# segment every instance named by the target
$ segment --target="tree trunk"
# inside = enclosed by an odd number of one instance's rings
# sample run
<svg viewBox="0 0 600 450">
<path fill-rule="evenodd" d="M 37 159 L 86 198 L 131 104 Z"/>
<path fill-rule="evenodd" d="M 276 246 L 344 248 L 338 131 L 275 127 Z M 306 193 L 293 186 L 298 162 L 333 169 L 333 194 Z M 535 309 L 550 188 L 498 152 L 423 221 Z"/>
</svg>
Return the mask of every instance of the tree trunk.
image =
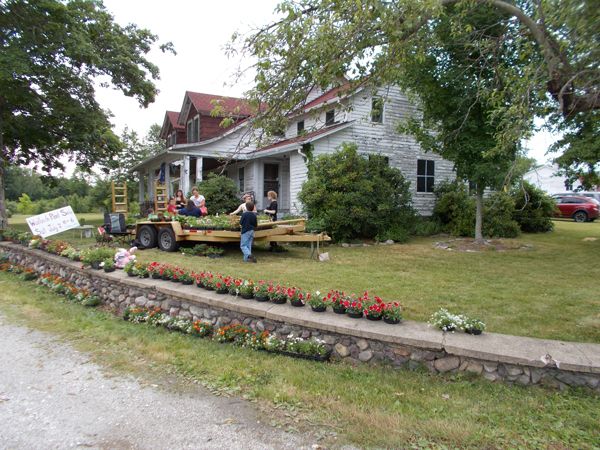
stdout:
<svg viewBox="0 0 600 450">
<path fill-rule="evenodd" d="M 0 229 L 8 228 L 8 223 L 6 210 L 5 191 L 5 185 L 4 168 L 7 162 L 5 155 L 3 141 L 3 127 L 4 99 L 0 96 Z"/>
<path fill-rule="evenodd" d="M 476 213 L 475 236 L 475 244 L 483 244 L 484 242 L 482 232 L 482 228 L 483 196 L 484 188 L 479 186 L 478 183 L 476 190 Z"/>
</svg>

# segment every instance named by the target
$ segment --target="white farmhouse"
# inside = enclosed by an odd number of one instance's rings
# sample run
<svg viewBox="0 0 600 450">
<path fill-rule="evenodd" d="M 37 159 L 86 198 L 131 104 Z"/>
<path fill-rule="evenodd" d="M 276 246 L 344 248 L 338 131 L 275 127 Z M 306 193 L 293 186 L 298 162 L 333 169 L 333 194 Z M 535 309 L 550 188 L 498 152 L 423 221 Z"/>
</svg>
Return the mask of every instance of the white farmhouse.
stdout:
<svg viewBox="0 0 600 450">
<path fill-rule="evenodd" d="M 413 204 L 422 215 L 431 215 L 434 204 L 433 186 L 441 181 L 454 178 L 453 164 L 432 153 L 425 153 L 411 136 L 398 134 L 396 124 L 413 111 L 406 96 L 395 86 L 376 91 L 367 85 L 351 95 L 337 95 L 344 87 L 323 92 L 316 88 L 308 93 L 307 102 L 301 113 L 290 118 L 290 125 L 271 145 L 259 149 L 251 145 L 240 150 L 239 145 L 248 129 L 247 124 L 250 112 L 242 100 L 211 95 L 187 92 L 180 112 L 167 112 L 160 135 L 166 140 L 166 150 L 144 161 L 133 168 L 140 174 L 140 202 L 144 200 L 146 180 L 150 200 L 153 196 L 153 185 L 160 173 L 162 167 L 169 194 L 180 188 L 186 193 L 209 173 L 222 171 L 223 157 L 228 160 L 225 173 L 237 183 L 242 192 L 252 192 L 259 210 L 267 205 L 267 191 L 272 190 L 278 193 L 279 211 L 297 213 L 301 209 L 296 198 L 307 176 L 306 155 L 302 152 L 310 147 L 313 157 L 323 154 L 331 154 L 344 142 L 357 144 L 360 153 L 383 155 L 391 166 L 401 170 L 406 179 L 410 181 Z M 225 129 L 218 127 L 222 117 L 211 117 L 212 101 L 220 99 L 226 110 L 234 112 L 235 124 Z M 378 98 L 385 95 L 382 111 L 378 104 Z"/>
</svg>

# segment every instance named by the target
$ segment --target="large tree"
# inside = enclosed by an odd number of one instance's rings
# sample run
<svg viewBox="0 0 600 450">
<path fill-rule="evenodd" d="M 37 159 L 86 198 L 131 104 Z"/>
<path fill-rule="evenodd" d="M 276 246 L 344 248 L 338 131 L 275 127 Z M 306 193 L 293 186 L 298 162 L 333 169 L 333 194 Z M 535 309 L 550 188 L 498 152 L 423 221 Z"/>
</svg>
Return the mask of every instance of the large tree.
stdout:
<svg viewBox="0 0 600 450">
<path fill-rule="evenodd" d="M 144 108 L 154 101 L 157 91 L 153 81 L 159 77 L 159 69 L 144 57 L 158 37 L 135 25 L 119 26 L 105 9 L 101 0 L 6 0 L 0 4 L 0 215 L 2 226 L 6 226 L 3 167 L 7 165 L 26 165 L 34 163 L 47 173 L 56 168 L 63 169 L 59 158 L 66 156 L 80 167 L 88 169 L 98 162 L 117 154 L 123 146 L 112 131 L 108 113 L 99 106 L 94 97 L 94 81 L 122 90 L 125 95 L 136 98 Z M 173 49 L 169 42 L 161 46 L 162 51 Z"/>
<path fill-rule="evenodd" d="M 512 70 L 501 73 L 503 83 L 493 86 L 480 84 L 482 100 L 493 107 L 499 148 L 510 146 L 531 132 L 531 117 L 543 107 L 561 114 L 564 120 L 571 120 L 583 112 L 600 109 L 600 42 L 598 38 L 599 10 L 594 3 L 575 0 L 366 0 L 347 1 L 334 0 L 286 0 L 276 8 L 283 18 L 247 35 L 235 34 L 229 52 L 237 52 L 253 58 L 256 86 L 248 95 L 253 106 L 260 111 L 254 123 L 256 128 L 268 131 L 284 125 L 286 115 L 294 111 L 305 102 L 308 90 L 315 85 L 325 89 L 342 85 L 345 75 L 351 79 L 350 92 L 367 79 L 376 86 L 399 81 L 402 65 L 416 45 L 423 50 L 434 37 L 429 32 L 441 17 L 448 18 L 458 33 L 473 33 L 473 39 L 464 44 L 478 49 L 492 67 L 498 55 L 496 47 L 485 47 L 470 23 L 462 20 L 473 9 L 492 7 L 504 14 L 499 19 L 505 45 L 510 47 L 521 63 Z"/>
</svg>

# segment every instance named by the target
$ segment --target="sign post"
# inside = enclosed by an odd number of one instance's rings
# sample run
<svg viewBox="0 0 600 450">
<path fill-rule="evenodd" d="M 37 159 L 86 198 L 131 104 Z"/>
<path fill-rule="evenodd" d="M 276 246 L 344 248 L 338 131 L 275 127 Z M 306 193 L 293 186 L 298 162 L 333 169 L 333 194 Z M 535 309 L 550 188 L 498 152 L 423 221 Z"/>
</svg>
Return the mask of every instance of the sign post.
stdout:
<svg viewBox="0 0 600 450">
<path fill-rule="evenodd" d="M 70 205 L 65 207 L 61 208 L 25 219 L 31 231 L 35 235 L 39 235 L 45 238 L 49 236 L 75 228 L 79 227 L 79 223 Z"/>
</svg>

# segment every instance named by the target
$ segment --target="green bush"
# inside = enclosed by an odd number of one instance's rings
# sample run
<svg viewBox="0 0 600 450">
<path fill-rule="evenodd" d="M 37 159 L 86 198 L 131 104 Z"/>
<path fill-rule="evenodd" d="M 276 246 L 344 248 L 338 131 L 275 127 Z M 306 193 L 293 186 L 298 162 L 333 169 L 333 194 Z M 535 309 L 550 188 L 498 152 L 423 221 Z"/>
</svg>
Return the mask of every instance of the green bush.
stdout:
<svg viewBox="0 0 600 450">
<path fill-rule="evenodd" d="M 437 201 L 434 208 L 433 219 L 441 224 L 445 232 L 457 236 L 467 236 L 471 237 L 475 235 L 476 201 L 475 197 L 469 195 L 467 187 L 462 183 L 455 181 L 440 183 L 436 188 Z M 509 238 L 513 238 L 520 235 L 519 223 L 513 219 L 515 208 L 515 198 L 503 192 L 499 192 L 484 199 L 482 231 L 483 236 L 495 236 Z"/>
<path fill-rule="evenodd" d="M 13 214 L 13 212 L 9 209 L 7 207 L 6 212 L 7 218 L 11 218 Z"/>
<path fill-rule="evenodd" d="M 18 206 L 17 202 L 11 201 L 7 201 L 6 204 L 6 208 L 8 212 L 10 210 L 12 214 L 17 214 L 18 210 Z"/>
<path fill-rule="evenodd" d="M 210 215 L 221 214 L 227 214 L 236 209 L 241 202 L 239 195 L 239 190 L 235 182 L 231 179 L 225 176 L 210 173 L 204 180 L 197 185 L 199 193 L 205 197 L 205 204 Z"/>
<path fill-rule="evenodd" d="M 303 185 L 298 197 L 311 222 L 306 227 L 311 230 L 327 231 L 335 242 L 339 242 L 359 237 L 373 238 L 378 236 L 381 241 L 390 238 L 404 238 L 413 227 L 418 216 L 411 204 L 410 183 L 406 181 L 399 170 L 388 166 L 383 157 L 373 155 L 369 158 L 363 155 L 358 154 L 356 145 L 343 143 L 333 155 L 321 155 L 309 162 L 308 179 Z"/>
<path fill-rule="evenodd" d="M 515 209 L 513 213 L 513 219 L 519 224 L 522 231 L 531 233 L 552 231 L 554 227 L 553 217 L 554 211 L 557 207 L 554 199 L 546 195 L 545 192 L 528 183 L 523 180 L 523 184 L 517 187 L 513 190 L 512 194 L 515 199 Z"/>
</svg>

